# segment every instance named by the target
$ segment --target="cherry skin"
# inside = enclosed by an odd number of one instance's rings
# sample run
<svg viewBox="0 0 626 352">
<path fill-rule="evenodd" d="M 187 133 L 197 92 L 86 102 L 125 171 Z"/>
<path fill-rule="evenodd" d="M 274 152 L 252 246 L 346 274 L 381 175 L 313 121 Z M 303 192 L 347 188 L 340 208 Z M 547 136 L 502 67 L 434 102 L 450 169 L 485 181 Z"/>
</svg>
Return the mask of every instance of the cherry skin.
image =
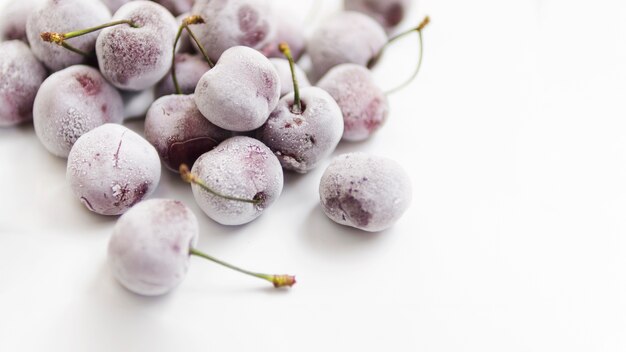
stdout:
<svg viewBox="0 0 626 352">
<path fill-rule="evenodd" d="M 412 0 L 344 0 L 344 8 L 348 11 L 355 11 L 363 13 L 373 18 L 388 31 L 389 31 L 396 27 L 404 18 L 408 12 L 412 4 Z"/>
</svg>

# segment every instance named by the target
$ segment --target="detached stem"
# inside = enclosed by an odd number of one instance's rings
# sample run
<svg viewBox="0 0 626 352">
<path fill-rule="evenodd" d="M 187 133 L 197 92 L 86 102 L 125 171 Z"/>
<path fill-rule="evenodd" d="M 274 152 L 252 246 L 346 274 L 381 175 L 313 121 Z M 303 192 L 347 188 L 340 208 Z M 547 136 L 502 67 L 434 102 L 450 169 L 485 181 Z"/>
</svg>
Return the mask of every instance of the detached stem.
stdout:
<svg viewBox="0 0 626 352">
<path fill-rule="evenodd" d="M 294 89 L 294 104 L 292 112 L 295 114 L 302 114 L 302 108 L 300 96 L 299 87 L 296 75 L 295 67 L 295 63 L 288 44 L 285 42 L 281 42 L 279 45 L 279 49 L 283 54 L 289 62 L 292 78 Z"/>
<path fill-rule="evenodd" d="M 40 35 L 43 41 L 50 42 L 61 46 L 69 50 L 82 55 L 86 56 L 90 56 L 90 54 L 71 45 L 66 42 L 66 40 L 77 37 L 97 31 L 106 28 L 122 24 L 127 24 L 134 28 L 140 27 L 130 20 L 119 20 L 97 26 L 65 33 L 47 32 L 42 32 Z"/>
<path fill-rule="evenodd" d="M 416 27 L 401 33 L 389 39 L 387 43 L 381 49 L 375 57 L 374 61 L 378 60 L 382 55 L 385 49 L 392 43 L 405 36 L 414 32 L 418 33 L 419 53 L 418 62 L 416 68 L 411 76 L 405 81 L 401 84 L 392 89 L 388 90 L 385 94 L 388 95 L 392 94 L 404 88 L 414 80 L 417 76 L 421 68 L 423 59 L 423 36 L 422 32 L 425 27 L 430 23 L 430 19 L 427 15 L 420 24 Z"/>
<path fill-rule="evenodd" d="M 187 165 L 185 164 L 180 164 L 179 170 L 182 179 L 186 182 L 191 184 L 195 184 L 199 186 L 206 191 L 216 196 L 229 200 L 242 202 L 249 203 L 256 205 L 262 202 L 263 199 L 255 197 L 254 199 L 249 199 L 234 197 L 222 194 L 212 189 L 202 180 L 197 176 L 191 173 Z"/>
<path fill-rule="evenodd" d="M 253 272 L 243 269 L 220 260 L 204 253 L 196 249 L 192 248 L 190 250 L 190 255 L 194 255 L 208 260 L 231 269 L 247 275 L 262 279 L 270 282 L 276 287 L 283 287 L 287 286 L 291 287 L 296 283 L 295 276 L 287 275 L 272 275 Z"/>
</svg>

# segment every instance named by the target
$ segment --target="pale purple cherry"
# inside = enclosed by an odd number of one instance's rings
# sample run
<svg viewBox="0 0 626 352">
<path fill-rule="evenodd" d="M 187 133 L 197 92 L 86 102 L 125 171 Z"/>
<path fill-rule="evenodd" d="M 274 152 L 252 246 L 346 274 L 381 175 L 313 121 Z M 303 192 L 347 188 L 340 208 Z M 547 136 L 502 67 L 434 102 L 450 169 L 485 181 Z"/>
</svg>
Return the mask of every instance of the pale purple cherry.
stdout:
<svg viewBox="0 0 626 352">
<path fill-rule="evenodd" d="M 285 95 L 294 91 L 294 87 L 292 75 L 289 60 L 282 58 L 270 58 L 270 62 L 274 65 L 279 76 L 280 81 L 281 91 L 280 96 L 282 97 Z M 305 72 L 300 66 L 294 64 L 294 68 L 299 87 L 304 88 L 311 86 L 311 85 Z"/>
<path fill-rule="evenodd" d="M 177 76 L 180 88 L 182 94 L 193 94 L 200 79 L 210 68 L 209 64 L 206 61 L 201 55 L 195 55 L 184 53 L 175 54 Z M 158 97 L 176 93 L 176 89 L 171 75 L 166 75 L 155 87 L 155 95 Z"/>
<path fill-rule="evenodd" d="M 206 23 L 192 26 L 199 39 L 213 61 L 217 61 L 226 50 L 235 46 L 247 46 L 261 51 L 274 37 L 277 22 L 268 0 L 212 0 L 210 1 L 198 1 L 194 6 L 191 12 L 200 15 Z"/>
<path fill-rule="evenodd" d="M 119 215 L 125 212 L 134 205 L 146 198 L 155 190 L 160 180 L 161 168 L 159 157 L 155 149 L 144 139 L 136 133 L 122 125 L 114 124 L 105 124 L 86 133 L 77 140 L 69 154 L 67 168 L 67 179 L 74 194 L 90 211 L 103 215 Z"/>
<path fill-rule="evenodd" d="M 180 201 L 165 199 L 152 199 L 141 202 L 120 217 L 115 226 L 108 247 L 108 264 L 115 279 L 128 290 L 140 295 L 151 296 L 162 295 L 176 288 L 184 279 L 189 268 L 191 255 L 203 258 L 241 273 L 268 281 L 276 287 L 290 287 L 296 283 L 295 277 L 290 275 L 271 275 L 253 272 L 239 268 L 204 253 L 197 249 L 199 230 L 198 222 L 192 211 Z"/>
<path fill-rule="evenodd" d="M 216 147 L 220 143 L 230 137 L 231 133 L 212 124 L 199 112 L 191 95 L 167 95 L 155 100 L 146 114 L 145 127 L 145 137 L 155 147 L 165 166 L 173 171 L 178 171 L 181 164 L 193 165 L 197 158 Z"/>
<path fill-rule="evenodd" d="M 397 162 L 387 158 L 360 153 L 342 154 L 335 158 L 325 171 L 321 179 L 319 188 L 320 200 L 323 211 L 330 219 L 340 224 L 371 232 L 382 231 L 392 226 L 403 215 L 410 205 L 412 194 L 411 182 L 407 174 Z"/>
<path fill-rule="evenodd" d="M 355 11 L 366 14 L 371 17 L 387 30 L 391 30 L 399 24 L 404 18 L 408 12 L 412 4 L 413 0 L 344 0 L 344 8 L 348 11 Z"/>
<path fill-rule="evenodd" d="M 291 63 L 294 91 L 281 99 L 277 108 L 273 111 L 265 125 L 259 129 L 257 135 L 277 156 L 283 168 L 301 173 L 305 173 L 315 168 L 320 161 L 327 157 L 333 152 L 340 140 L 343 133 L 343 119 L 339 108 L 331 96 L 322 89 L 315 87 L 310 87 L 299 90 L 298 81 L 295 77 L 294 63 L 287 44 L 283 43 L 280 48 Z"/>
<path fill-rule="evenodd" d="M 343 12 L 322 23 L 309 39 L 306 50 L 312 60 L 313 74 L 317 80 L 333 67 L 343 63 L 353 63 L 363 66 L 368 66 L 377 55 L 387 42 L 387 36 L 383 28 L 371 18 L 363 14 L 355 12 Z"/>
<path fill-rule="evenodd" d="M 28 43 L 26 31 L 26 25 L 27 19 L 30 14 L 43 0 L 21 0 L 19 1 L 7 1 L 4 6 L 0 9 L 0 42 L 12 40 L 20 40 Z"/>
<path fill-rule="evenodd" d="M 33 119 L 36 135 L 49 152 L 60 157 L 67 157 L 70 150 L 80 136 L 93 129 L 106 123 L 123 123 L 123 103 L 119 92 L 106 81 L 99 71 L 91 67 L 83 65 L 75 65 L 52 74 L 42 83 L 34 101 L 33 112 Z"/>
<path fill-rule="evenodd" d="M 41 84 L 46 77 L 46 70 L 31 52 L 27 44 L 18 40 L 11 40 L 0 43 L 0 50 L 3 54 L 0 57 L 0 127 L 11 126 L 19 124 L 32 119 L 33 102 Z"/>
<path fill-rule="evenodd" d="M 382 127 L 387 119 L 389 111 L 389 103 L 386 95 L 376 84 L 370 71 L 365 67 L 354 64 L 341 64 L 331 69 L 316 85 L 329 93 L 337 103 L 341 110 L 344 124 L 343 139 L 349 141 L 360 141 L 368 138 Z"/>
<path fill-rule="evenodd" d="M 186 13 L 190 12 L 194 3 L 194 0 L 153 0 L 160 4 L 170 11 L 174 16 L 177 16 Z"/>
<path fill-rule="evenodd" d="M 169 71 L 173 57 L 172 49 L 177 27 L 175 18 L 162 6 L 150 1 L 133 1 L 124 5 L 114 14 L 113 19 L 118 21 L 131 20 L 134 26 L 116 26 L 103 29 L 96 42 L 96 52 L 101 72 L 112 84 L 121 89 L 130 90 L 143 90 L 155 84 L 165 76 Z"/>
<path fill-rule="evenodd" d="M 89 53 L 93 51 L 97 37 L 97 33 L 89 33 L 71 40 L 71 46 L 75 51 L 67 50 L 51 42 L 42 40 L 41 34 L 46 32 L 57 33 L 64 33 L 73 31 L 77 29 L 95 26 L 110 20 L 111 14 L 104 4 L 98 0 L 46 0 L 28 16 L 26 30 L 31 49 L 37 58 L 48 68 L 53 71 L 57 71 L 66 67 L 84 62 L 86 57 L 80 53 Z"/>
<path fill-rule="evenodd" d="M 298 61 L 305 52 L 306 46 L 306 40 L 305 31 L 302 25 L 296 21 L 291 17 L 279 17 L 277 20 L 277 30 L 271 42 L 264 47 L 262 51 L 264 55 L 270 58 L 283 58 L 283 54 L 278 48 L 279 44 L 284 42 L 288 44 L 292 53 L 294 60 Z"/>
<path fill-rule="evenodd" d="M 269 148 L 259 141 L 249 137 L 237 136 L 228 139 L 212 150 L 199 157 L 190 172 L 186 165 L 181 165 L 180 172 L 183 180 L 192 184 L 192 190 L 197 203 L 204 212 L 213 220 L 224 225 L 241 225 L 254 220 L 276 201 L 282 192 L 283 184 L 283 173 L 280 163 Z"/>
<path fill-rule="evenodd" d="M 214 124 L 225 129 L 239 132 L 250 131 L 256 129 L 264 124 L 270 114 L 277 106 L 281 90 L 279 77 L 277 71 L 269 60 L 259 52 L 248 47 L 238 46 L 226 50 L 219 59 L 214 68 L 204 74 L 197 85 L 194 96 L 198 108 L 202 114 Z"/>
</svg>

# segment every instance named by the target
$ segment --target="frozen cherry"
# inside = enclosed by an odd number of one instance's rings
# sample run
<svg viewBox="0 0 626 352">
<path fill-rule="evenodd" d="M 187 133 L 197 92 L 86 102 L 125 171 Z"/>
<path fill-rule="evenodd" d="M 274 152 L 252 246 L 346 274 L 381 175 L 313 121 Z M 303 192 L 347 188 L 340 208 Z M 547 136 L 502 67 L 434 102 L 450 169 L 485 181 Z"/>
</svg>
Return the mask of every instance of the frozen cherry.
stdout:
<svg viewBox="0 0 626 352">
<path fill-rule="evenodd" d="M 66 67 L 83 62 L 85 58 L 83 54 L 93 51 L 98 33 L 89 33 L 71 40 L 71 47 L 75 52 L 63 48 L 53 42 L 41 38 L 42 33 L 67 33 L 77 29 L 95 26 L 110 20 L 111 14 L 104 4 L 98 0 L 46 0 L 30 14 L 27 20 L 26 31 L 31 48 L 36 57 L 47 67 L 53 71 L 57 71 Z"/>
<path fill-rule="evenodd" d="M 279 58 L 271 58 L 270 61 L 275 67 L 279 77 L 280 81 L 281 91 L 280 95 L 283 96 L 294 91 L 294 88 L 292 75 L 289 61 L 285 59 Z M 303 88 L 311 86 L 309 81 L 304 70 L 297 65 L 294 65 L 295 72 L 299 87 Z"/>
<path fill-rule="evenodd" d="M 184 166 L 180 169 L 183 179 L 192 184 L 193 193 L 197 203 L 210 218 L 224 225 L 239 225 L 247 223 L 255 219 L 263 213 L 281 194 L 283 185 L 283 173 L 280 163 L 269 148 L 259 141 L 255 139 L 243 136 L 237 136 L 228 139 L 212 150 L 199 157 L 193 166 L 191 172 Z"/>
<path fill-rule="evenodd" d="M 408 12 L 412 2 L 412 0 L 344 0 L 344 8 L 348 11 L 355 11 L 363 13 L 373 18 L 374 19 L 387 30 L 391 30 L 400 23 Z"/>
<path fill-rule="evenodd" d="M 321 205 L 324 212 L 330 219 L 340 224 L 357 228 L 365 231 L 374 232 L 385 230 L 393 225 L 409 207 L 412 196 L 411 182 L 408 176 L 399 164 L 392 160 L 387 158 L 360 153 L 342 154 L 335 158 L 325 171 L 321 179 L 319 189 Z"/>
<path fill-rule="evenodd" d="M 296 22 L 292 17 L 281 17 L 277 19 L 277 31 L 272 41 L 264 47 L 262 51 L 264 55 L 270 58 L 283 58 L 283 54 L 278 48 L 279 44 L 283 42 L 288 44 L 292 53 L 294 60 L 298 61 L 305 52 L 306 42 L 305 32 L 301 25 Z"/>
<path fill-rule="evenodd" d="M 293 82 L 294 92 L 287 95 L 280 100 L 277 108 L 273 111 L 265 125 L 259 130 L 257 135 L 275 154 L 285 169 L 303 173 L 308 172 L 316 166 L 318 162 L 329 156 L 333 152 L 340 140 L 343 132 L 343 121 L 340 109 L 337 104 L 327 92 L 317 87 L 310 87 L 302 89 L 301 94 L 298 85 L 298 81 L 294 78 Z M 293 68 L 294 64 L 287 45 L 282 43 L 281 47 Z"/>
<path fill-rule="evenodd" d="M 355 12 L 342 12 L 323 23 L 312 35 L 307 44 L 307 51 L 311 58 L 313 69 L 313 75 L 318 79 L 333 67 L 343 63 L 354 63 L 365 67 L 376 57 L 387 42 L 387 36 L 383 28 L 371 18 L 363 14 Z"/>
<path fill-rule="evenodd" d="M 220 58 L 223 52 L 232 47 L 241 45 L 260 50 L 270 43 L 276 31 L 276 22 L 268 0 L 213 0 L 209 1 L 199 1 L 193 8 L 192 13 L 201 15 L 206 23 L 191 26 L 214 62 Z"/>
<path fill-rule="evenodd" d="M 141 202 L 120 217 L 115 226 L 108 247 L 108 262 L 113 275 L 119 283 L 129 290 L 140 295 L 152 296 L 165 294 L 179 285 L 186 275 L 192 255 L 203 258 L 236 271 L 271 282 L 276 287 L 286 287 L 296 284 L 295 277 L 290 275 L 271 275 L 247 271 L 210 256 L 196 249 L 199 231 L 198 221 L 192 211 L 180 201 L 165 199 L 152 199 Z"/>
<path fill-rule="evenodd" d="M 19 1 L 7 1 L 0 11 L 0 41 L 17 40 L 28 42 L 26 31 L 26 23 L 29 15 L 43 0 L 21 0 Z"/>
<path fill-rule="evenodd" d="M 157 99 L 151 106 L 146 115 L 145 128 L 145 137 L 156 149 L 164 163 L 170 170 L 177 171 L 181 164 L 193 165 L 196 159 L 201 155 L 211 150 L 224 140 L 230 137 L 231 133 L 212 124 L 199 112 L 191 95 L 169 95 Z"/>
<path fill-rule="evenodd" d="M 112 84 L 121 89 L 132 90 L 143 90 L 155 84 L 168 73 L 173 58 L 172 49 L 177 27 L 175 18 L 162 6 L 150 1 L 133 1 L 122 6 L 113 16 L 113 20 L 132 20 L 133 26 L 117 26 L 103 29 L 97 39 L 96 46 L 96 52 L 101 72 Z"/>
<path fill-rule="evenodd" d="M 46 71 L 42 64 L 37 60 L 30 50 L 27 44 L 18 40 L 0 42 L 0 50 L 3 54 L 0 57 L 0 127 L 5 126 L 12 126 L 32 119 L 33 103 L 38 90 L 46 75 Z"/>
<path fill-rule="evenodd" d="M 193 55 L 185 53 L 175 54 L 177 76 L 179 85 L 182 94 L 191 94 L 195 91 L 197 84 L 200 79 L 210 68 L 210 67 L 204 58 L 199 55 Z M 157 97 L 176 93 L 176 89 L 173 82 L 171 75 L 167 75 L 155 86 L 155 93 Z"/>
<path fill-rule="evenodd" d="M 194 96 L 198 108 L 202 114 L 214 124 L 228 130 L 241 132 L 254 130 L 263 125 L 271 112 L 276 108 L 279 99 L 281 88 L 278 73 L 270 61 L 258 51 L 244 46 L 237 46 L 226 50 L 219 59 L 214 68 L 204 74 L 197 85 Z"/>
<path fill-rule="evenodd" d="M 360 141 L 366 139 L 380 128 L 387 119 L 389 108 L 388 100 L 385 94 L 375 83 L 371 73 L 367 68 L 354 64 L 341 64 L 331 69 L 317 84 L 320 88 L 328 92 L 334 99 L 340 108 L 343 115 L 344 126 L 343 139 L 349 141 Z"/>
<path fill-rule="evenodd" d="M 97 70 L 91 67 L 82 65 L 75 65 L 54 73 L 43 82 L 35 98 L 33 109 L 33 120 L 36 133 L 42 143 L 52 154 L 66 158 L 73 145 L 80 136 L 94 128 L 109 122 L 116 123 L 123 123 L 123 103 L 119 92 L 107 82 Z"/>
<path fill-rule="evenodd" d="M 77 140 L 69 154 L 67 168 L 67 179 L 73 192 L 89 210 L 102 215 L 120 215 L 137 203 L 146 198 L 156 189 L 160 179 L 161 167 L 158 154 L 148 142 L 136 133 L 122 125 L 112 124 L 105 124 L 86 133 Z"/>
</svg>

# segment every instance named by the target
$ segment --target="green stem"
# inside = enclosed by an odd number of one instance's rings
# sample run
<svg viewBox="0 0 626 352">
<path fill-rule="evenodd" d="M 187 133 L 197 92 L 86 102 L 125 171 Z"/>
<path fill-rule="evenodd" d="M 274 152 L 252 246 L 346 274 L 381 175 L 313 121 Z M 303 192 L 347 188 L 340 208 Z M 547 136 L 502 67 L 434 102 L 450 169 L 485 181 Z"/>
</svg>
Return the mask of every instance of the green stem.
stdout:
<svg viewBox="0 0 626 352">
<path fill-rule="evenodd" d="M 294 105 L 291 111 L 295 114 L 302 114 L 302 108 L 300 96 L 299 87 L 296 75 L 295 67 L 295 63 L 291 52 L 289 46 L 286 42 L 279 43 L 279 49 L 283 54 L 289 62 L 292 78 L 294 89 Z"/>
<path fill-rule="evenodd" d="M 186 182 L 197 185 L 206 191 L 216 196 L 229 200 L 242 202 L 249 203 L 256 205 L 260 204 L 264 198 L 255 196 L 254 199 L 250 199 L 234 197 L 222 194 L 210 188 L 205 182 L 195 175 L 191 173 L 187 165 L 181 163 L 179 170 L 182 179 Z"/>
<path fill-rule="evenodd" d="M 62 42 L 61 45 L 63 47 L 66 49 L 76 53 L 82 55 L 86 57 L 90 57 L 91 55 L 91 54 L 75 47 L 71 45 L 66 42 Z"/>
<path fill-rule="evenodd" d="M 296 283 L 294 276 L 288 275 L 271 275 L 253 272 L 235 266 L 204 253 L 194 248 L 190 248 L 190 255 L 194 255 L 208 260 L 238 272 L 251 276 L 265 280 L 270 282 L 276 287 L 291 286 Z"/>
<path fill-rule="evenodd" d="M 203 56 L 207 62 L 210 68 L 214 68 L 214 64 L 212 61 L 209 57 L 204 48 L 195 35 L 189 26 L 188 25 L 184 27 L 187 31 L 189 35 L 196 44 Z"/>
<path fill-rule="evenodd" d="M 423 56 L 423 40 L 422 31 L 418 29 L 419 47 L 419 57 L 417 66 L 412 75 L 404 82 L 396 87 L 385 92 L 386 96 L 392 94 L 404 88 L 410 84 L 417 76 L 421 68 Z"/>
<path fill-rule="evenodd" d="M 175 89 L 175 93 L 180 96 L 182 93 L 181 89 L 178 82 L 176 74 L 176 51 L 177 45 L 182 34 L 183 28 L 184 30 L 185 25 L 184 24 L 179 27 L 179 28 L 175 38 L 173 49 L 172 63 L 171 68 L 171 75 Z"/>
<path fill-rule="evenodd" d="M 80 36 L 100 30 L 106 28 L 122 24 L 127 24 L 134 28 L 138 28 L 140 27 L 130 20 L 119 20 L 97 26 L 75 31 L 69 32 L 64 34 L 64 39 L 69 39 Z"/>
</svg>

